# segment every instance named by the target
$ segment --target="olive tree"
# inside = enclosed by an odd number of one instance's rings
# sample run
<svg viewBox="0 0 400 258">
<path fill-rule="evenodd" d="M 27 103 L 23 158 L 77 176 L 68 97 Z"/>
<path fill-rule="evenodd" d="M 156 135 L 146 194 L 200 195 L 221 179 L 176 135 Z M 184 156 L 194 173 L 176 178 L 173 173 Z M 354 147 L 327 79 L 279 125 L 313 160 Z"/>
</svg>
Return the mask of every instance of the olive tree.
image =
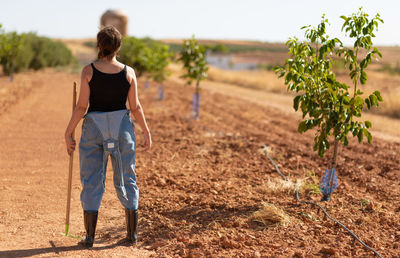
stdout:
<svg viewBox="0 0 400 258">
<path fill-rule="evenodd" d="M 372 40 L 378 27 L 378 23 L 383 21 L 377 13 L 372 19 L 360 8 L 357 13 L 347 16 L 340 16 L 344 21 L 342 28 L 350 38 L 354 40 L 354 44 L 350 47 L 345 47 L 338 38 L 330 39 L 326 32 L 327 20 L 323 14 L 320 24 L 316 27 L 306 26 L 302 27 L 306 41 L 301 41 L 296 38 L 290 38 L 286 43 L 289 50 L 290 58 L 286 60 L 284 66 L 275 69 L 279 77 L 283 77 L 289 91 L 294 91 L 298 95 L 294 98 L 293 106 L 296 111 L 300 109 L 303 118 L 298 127 L 298 132 L 303 133 L 315 127 L 314 148 L 322 158 L 331 145 L 329 141 L 333 137 L 333 152 L 329 171 L 334 170 L 336 177 L 336 162 L 339 142 L 347 146 L 349 134 L 357 138 L 361 143 L 365 137 L 371 144 L 372 136 L 369 130 L 372 125 L 370 121 L 362 121 L 361 117 L 363 110 L 378 106 L 382 98 L 378 90 L 367 96 L 361 91 L 360 86 L 366 84 L 367 80 L 366 69 L 376 55 L 381 57 L 381 53 L 373 45 Z M 333 70 L 334 59 L 343 59 L 352 81 L 351 85 L 338 81 Z M 330 194 L 335 187 L 332 183 L 332 175 L 329 180 L 331 189 L 324 192 L 323 200 L 328 200 Z M 367 53 L 363 56 L 359 53 L 362 48 Z"/>
<path fill-rule="evenodd" d="M 195 81 L 196 82 L 195 91 L 192 103 L 191 116 L 197 120 L 199 119 L 200 99 L 200 82 L 207 77 L 208 65 L 206 58 L 206 48 L 198 43 L 194 36 L 190 39 L 184 40 L 180 54 L 179 62 L 180 60 L 183 64 L 185 72 L 181 77 L 187 80 L 187 84 L 190 85 Z"/>
</svg>

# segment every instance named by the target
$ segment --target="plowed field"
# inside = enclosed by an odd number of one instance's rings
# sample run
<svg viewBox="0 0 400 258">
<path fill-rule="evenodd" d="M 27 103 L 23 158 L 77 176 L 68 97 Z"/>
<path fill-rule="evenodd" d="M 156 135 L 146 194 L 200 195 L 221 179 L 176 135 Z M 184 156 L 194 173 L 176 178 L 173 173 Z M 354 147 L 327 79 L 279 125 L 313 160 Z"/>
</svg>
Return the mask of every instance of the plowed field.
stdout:
<svg viewBox="0 0 400 258">
<path fill-rule="evenodd" d="M 318 180 L 328 165 L 328 156 L 321 160 L 313 150 L 313 132 L 302 135 L 297 134 L 298 116 L 274 108 L 220 92 L 203 90 L 201 100 L 201 119 L 197 121 L 188 120 L 192 89 L 176 81 L 165 82 L 165 101 L 158 101 L 156 84 L 145 90 L 140 80 L 139 93 L 152 134 L 154 145 L 150 152 L 143 152 L 141 146 L 143 141 L 139 127 L 136 128 L 138 145 L 136 173 L 140 190 L 139 233 L 140 241 L 136 247 L 128 247 L 117 244 L 125 236 L 124 213 L 113 188 L 111 165 L 107 173 L 106 188 L 99 214 L 95 246 L 89 250 L 83 250 L 76 246 L 78 240 L 60 235 L 64 231 L 68 168 L 68 157 L 65 150 L 63 135 L 71 113 L 72 82 L 79 79 L 79 75 L 47 70 L 41 72 L 17 75 L 12 83 L 0 77 L 1 86 L 16 89 L 11 92 L 4 91 L 3 96 L 16 96 L 12 101 L 2 100 L 0 117 L 0 257 L 60 256 L 83 257 L 307 257 L 315 256 L 352 257 L 372 256 L 372 252 L 365 249 L 347 233 L 312 206 L 295 201 L 293 188 L 282 181 L 272 165 L 261 150 L 264 143 L 271 149 L 270 153 L 284 174 L 294 181 L 303 181 L 301 199 L 318 201 L 322 197 L 311 190 L 317 186 L 310 177 L 314 173 Z M 400 257 L 400 143 L 374 138 L 373 144 L 359 144 L 353 139 L 348 148 L 339 148 L 338 168 L 339 185 L 330 202 L 321 203 L 333 217 L 339 220 L 369 245 L 386 257 Z M 75 154 L 72 194 L 70 233 L 77 236 L 84 236 L 83 217 L 79 199 L 80 189 L 78 158 Z M 270 224 L 253 218 L 253 214 L 271 203 L 285 215 L 285 224 Z M 79 127 L 76 134 L 79 140 L 80 132 Z"/>
</svg>

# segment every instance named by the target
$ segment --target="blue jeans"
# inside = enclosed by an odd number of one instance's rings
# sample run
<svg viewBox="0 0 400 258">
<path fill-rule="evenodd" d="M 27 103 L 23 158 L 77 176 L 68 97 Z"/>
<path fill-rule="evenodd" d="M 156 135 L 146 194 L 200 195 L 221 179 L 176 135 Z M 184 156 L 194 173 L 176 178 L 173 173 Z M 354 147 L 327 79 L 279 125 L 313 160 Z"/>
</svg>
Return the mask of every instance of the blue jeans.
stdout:
<svg viewBox="0 0 400 258">
<path fill-rule="evenodd" d="M 103 194 L 105 190 L 105 184 L 107 163 L 109 154 L 111 158 L 114 174 L 113 179 L 118 198 L 123 206 L 128 209 L 138 209 L 139 190 L 136 184 L 135 163 L 136 139 L 134 129 L 134 125 L 130 116 L 130 111 L 125 109 L 111 112 L 91 112 L 86 114 L 82 126 L 82 134 L 79 145 L 80 171 L 81 182 L 83 187 L 81 194 L 81 202 L 83 210 L 90 211 L 98 211 Z"/>
</svg>

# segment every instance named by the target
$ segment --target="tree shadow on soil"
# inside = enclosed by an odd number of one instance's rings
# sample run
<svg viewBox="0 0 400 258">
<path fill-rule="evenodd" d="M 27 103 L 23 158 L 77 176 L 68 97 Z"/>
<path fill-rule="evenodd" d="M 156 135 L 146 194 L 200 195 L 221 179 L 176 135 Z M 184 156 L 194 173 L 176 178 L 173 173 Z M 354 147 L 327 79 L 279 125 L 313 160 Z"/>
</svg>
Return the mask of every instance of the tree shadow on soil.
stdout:
<svg viewBox="0 0 400 258">
<path fill-rule="evenodd" d="M 14 250 L 0 251 L 0 257 L 31 257 L 31 256 L 47 254 L 53 253 L 58 256 L 61 252 L 67 252 L 81 250 L 88 250 L 85 248 L 77 245 L 71 246 L 63 246 L 57 247 L 54 243 L 54 242 L 50 240 L 49 242 L 51 246 L 51 247 L 46 248 L 26 249 Z M 114 248 L 123 244 L 120 243 L 114 243 L 109 245 L 103 246 L 97 246 L 99 247 L 94 246 L 91 250 L 95 250 L 96 251 L 110 249 Z M 98 243 L 97 240 L 96 243 Z"/>
<path fill-rule="evenodd" d="M 199 206 L 186 206 L 178 210 L 160 212 L 161 215 L 178 222 L 186 221 L 185 225 L 196 224 L 191 229 L 190 235 L 200 234 L 199 233 L 208 229 L 213 222 L 219 223 L 224 227 L 231 227 L 234 222 L 234 218 L 247 217 L 252 213 L 256 211 L 260 208 L 259 205 L 232 207 L 228 207 L 224 204 L 220 205 L 212 205 L 209 210 Z M 159 227 L 158 230 L 143 232 L 146 235 L 151 239 L 160 238 L 167 239 L 171 239 L 171 229 L 167 227 Z M 175 231 L 181 230 L 179 228 L 174 230 Z M 182 226 L 182 229 L 187 226 Z"/>
</svg>

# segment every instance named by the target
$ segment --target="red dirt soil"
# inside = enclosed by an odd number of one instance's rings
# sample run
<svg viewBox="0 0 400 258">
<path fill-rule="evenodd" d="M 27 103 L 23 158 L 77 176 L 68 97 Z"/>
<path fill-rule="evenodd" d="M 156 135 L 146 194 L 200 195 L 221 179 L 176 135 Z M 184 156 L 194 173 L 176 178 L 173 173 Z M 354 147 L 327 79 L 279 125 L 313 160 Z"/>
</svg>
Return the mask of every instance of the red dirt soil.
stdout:
<svg viewBox="0 0 400 258">
<path fill-rule="evenodd" d="M 111 165 L 107 173 L 106 190 L 99 213 L 95 246 L 89 250 L 81 250 L 76 245 L 78 240 L 59 234 L 64 231 L 68 165 L 68 157 L 65 150 L 63 135 L 71 113 L 72 82 L 79 79 L 79 75 L 46 70 L 41 72 L 17 75 L 13 83 L 8 83 L 5 78 L 0 78 L 0 83 L 9 87 L 22 87 L 21 79 L 29 77 L 31 92 L 23 98 L 25 90 L 15 91 L 19 101 L 4 104 L 0 118 L 0 257 L 55 256 L 106 257 L 114 256 L 123 257 L 253 257 L 372 256 L 372 252 L 365 249 L 348 234 L 313 207 L 296 201 L 292 193 L 270 188 L 268 182 L 279 177 L 265 155 L 259 151 L 264 143 L 273 149 L 272 155 L 284 173 L 294 180 L 307 178 L 307 171 L 314 171 L 319 178 L 328 165 L 328 157 L 320 159 L 312 149 L 313 137 L 312 132 L 301 135 L 297 133 L 297 118 L 244 100 L 203 90 L 201 100 L 201 121 L 188 121 L 192 89 L 173 82 L 165 82 L 165 101 L 158 101 L 156 84 L 145 90 L 140 82 L 140 96 L 155 144 L 150 152 L 142 152 L 143 141 L 138 125 L 136 129 L 138 141 L 137 165 L 136 170 L 140 192 L 139 242 L 137 247 L 128 247 L 117 244 L 125 235 L 124 214 L 113 187 Z M 339 148 L 338 169 L 339 185 L 330 202 L 321 203 L 331 215 L 347 226 L 365 242 L 386 257 L 400 257 L 400 169 L 399 144 L 374 138 L 373 145 L 351 141 L 349 148 Z M 79 200 L 80 188 L 78 158 L 75 153 L 72 195 L 70 234 L 84 236 L 82 213 Z M 293 222 L 286 226 L 277 225 L 268 227 L 251 219 L 252 214 L 261 209 L 263 202 L 273 204 L 284 211 Z M 300 198 L 317 201 L 322 197 L 306 190 Z M 78 140 L 80 135 L 79 125 L 77 132 Z"/>
</svg>

